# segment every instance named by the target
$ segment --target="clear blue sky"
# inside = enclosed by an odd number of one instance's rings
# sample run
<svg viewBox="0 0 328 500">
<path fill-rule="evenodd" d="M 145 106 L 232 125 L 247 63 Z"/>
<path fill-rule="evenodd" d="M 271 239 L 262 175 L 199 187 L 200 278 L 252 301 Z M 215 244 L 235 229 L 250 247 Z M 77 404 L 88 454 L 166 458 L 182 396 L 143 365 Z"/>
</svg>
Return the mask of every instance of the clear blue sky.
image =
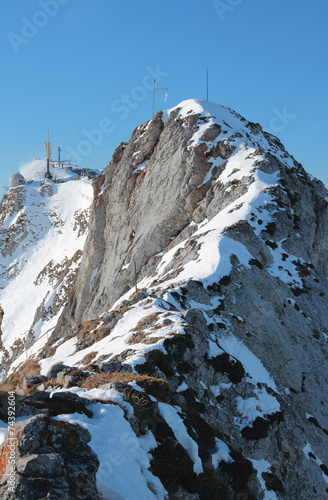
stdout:
<svg viewBox="0 0 328 500">
<path fill-rule="evenodd" d="M 163 2 L 148 0 L 13 0 L 0 2 L 0 56 L 1 60 L 0 101 L 0 186 L 8 185 L 9 176 L 19 169 L 19 165 L 36 157 L 44 157 L 43 141 L 46 137 L 46 125 L 50 126 L 50 139 L 54 150 L 60 145 L 63 150 L 62 157 L 78 159 L 80 165 L 100 169 L 107 165 L 116 146 L 122 141 L 128 140 L 134 127 L 152 117 L 152 81 L 157 71 L 162 82 L 159 86 L 169 88 L 168 100 L 164 102 L 165 91 L 157 91 L 156 110 L 169 108 L 188 98 L 206 98 L 206 68 L 209 67 L 209 100 L 232 108 L 247 118 L 274 132 L 306 170 L 328 184 L 327 138 L 328 4 L 326 0 L 244 0 L 167 0 Z"/>
</svg>

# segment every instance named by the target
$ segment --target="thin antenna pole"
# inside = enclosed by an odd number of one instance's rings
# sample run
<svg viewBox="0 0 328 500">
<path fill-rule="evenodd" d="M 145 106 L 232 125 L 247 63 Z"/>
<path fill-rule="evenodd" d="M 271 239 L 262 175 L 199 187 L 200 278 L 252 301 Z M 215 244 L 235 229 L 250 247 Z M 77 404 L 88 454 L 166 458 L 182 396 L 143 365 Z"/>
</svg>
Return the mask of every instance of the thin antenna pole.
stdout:
<svg viewBox="0 0 328 500">
<path fill-rule="evenodd" d="M 50 178 L 50 171 L 49 167 L 50 161 L 49 153 L 49 149 L 48 149 L 47 156 L 47 168 L 46 177 L 49 178 Z M 49 128 L 47 125 L 47 147 L 49 148 Z"/>
<path fill-rule="evenodd" d="M 209 91 L 209 87 L 208 72 L 208 66 L 207 69 L 207 102 L 209 99 L 209 95 L 208 97 Z"/>
<path fill-rule="evenodd" d="M 155 92 L 156 88 L 155 90 L 156 81 L 158 80 L 154 79 L 153 97 L 153 102 L 152 113 L 152 117 L 154 117 L 155 103 Z"/>
<path fill-rule="evenodd" d="M 52 178 L 49 167 L 50 165 L 51 150 L 51 146 L 49 142 L 49 128 L 47 125 L 47 141 L 44 141 L 45 148 L 46 152 L 47 170 L 47 171 L 45 174 L 45 178 L 50 179 Z"/>
<path fill-rule="evenodd" d="M 156 91 L 161 91 L 165 90 L 167 92 L 166 96 L 167 98 L 167 96 L 169 89 L 167 88 L 156 88 L 156 83 L 160 83 L 161 82 L 155 79 L 154 80 L 153 97 L 153 102 L 152 117 L 153 119 L 155 112 L 155 95 Z M 165 100 L 166 103 L 166 98 Z"/>
</svg>

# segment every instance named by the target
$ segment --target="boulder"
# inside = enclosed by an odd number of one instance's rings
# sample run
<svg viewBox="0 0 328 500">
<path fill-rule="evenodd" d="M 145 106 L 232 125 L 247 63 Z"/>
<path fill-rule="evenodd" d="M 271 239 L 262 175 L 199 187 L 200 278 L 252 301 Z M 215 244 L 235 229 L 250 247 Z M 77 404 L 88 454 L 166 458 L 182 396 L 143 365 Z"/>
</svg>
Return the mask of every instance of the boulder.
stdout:
<svg viewBox="0 0 328 500">
<path fill-rule="evenodd" d="M 99 369 L 103 372 L 108 373 L 118 372 L 127 373 L 132 373 L 133 371 L 132 367 L 130 365 L 121 363 L 120 361 L 115 361 L 117 362 L 103 362 L 99 364 Z"/>
<path fill-rule="evenodd" d="M 48 379 L 52 379 L 56 377 L 58 373 L 66 369 L 67 370 L 72 369 L 72 368 L 66 365 L 62 364 L 54 364 L 48 371 L 46 375 Z"/>
<path fill-rule="evenodd" d="M 6 500 L 24 499 L 29 500 L 43 499 L 62 500 L 76 498 L 83 500 L 97 500 L 99 496 L 96 486 L 96 473 L 99 466 L 98 458 L 88 445 L 91 437 L 89 432 L 77 424 L 73 424 L 56 420 L 44 415 L 37 415 L 14 424 L 13 436 L 7 431 L 4 442 L 1 448 L 2 467 L 0 471 L 0 493 L 1 499 Z M 16 462 L 16 482 L 15 487 L 11 488 L 8 481 L 10 469 L 9 459 L 13 441 L 16 442 L 15 458 Z"/>
</svg>

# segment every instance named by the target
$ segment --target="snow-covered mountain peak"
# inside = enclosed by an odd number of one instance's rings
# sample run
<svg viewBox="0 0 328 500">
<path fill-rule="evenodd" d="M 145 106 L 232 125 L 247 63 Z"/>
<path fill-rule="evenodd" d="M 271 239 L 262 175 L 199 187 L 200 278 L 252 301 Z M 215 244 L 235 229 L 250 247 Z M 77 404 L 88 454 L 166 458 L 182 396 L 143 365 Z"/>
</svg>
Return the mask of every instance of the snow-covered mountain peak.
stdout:
<svg viewBox="0 0 328 500">
<path fill-rule="evenodd" d="M 39 159 L 35 159 L 31 161 L 24 164 L 20 167 L 20 172 L 24 177 L 27 182 L 37 181 L 44 182 L 47 169 L 47 164 L 46 160 Z M 51 174 L 55 180 L 72 180 L 78 176 L 65 168 L 51 165 Z"/>
<path fill-rule="evenodd" d="M 76 165 L 72 165 L 67 162 L 61 162 L 59 167 L 58 161 L 50 161 L 50 173 L 54 182 L 60 182 L 77 179 L 81 176 L 95 177 L 101 173 L 97 170 L 93 170 L 88 168 L 80 168 Z M 47 164 L 46 160 L 36 158 L 31 161 L 27 162 L 20 167 L 20 172 L 24 177 L 26 182 L 38 181 L 44 183 L 47 170 Z"/>
<path fill-rule="evenodd" d="M 327 191 L 318 180 L 311 178 L 275 138 L 230 109 L 200 100 L 188 100 L 137 127 L 128 143 L 120 143 L 106 169 L 93 181 L 93 194 L 89 179 L 54 178 L 46 183 L 42 177 L 45 165 L 35 162 L 24 170 L 27 182 L 6 192 L 1 208 L 0 248 L 2 255 L 0 302 L 1 352 L 6 388 L 17 388 L 17 408 L 25 417 L 29 411 L 36 416 L 21 421 L 17 427 L 19 480 L 15 493 L 31 491 L 31 498 L 40 498 L 55 488 L 61 498 L 96 499 L 102 497 L 162 499 L 265 498 L 275 500 L 287 498 L 324 498 L 327 491 L 327 382 L 328 209 Z M 34 442 L 51 444 L 51 457 L 72 473 L 49 471 L 49 479 L 42 481 L 42 494 L 33 478 L 49 464 L 49 452 Z M 0 420 L 0 435 L 3 439 L 0 466 L 5 462 L 9 439 Z M 0 494 L 6 498 L 5 468 L 0 467 Z M 28 476 L 33 459 L 33 477 Z"/>
<path fill-rule="evenodd" d="M 294 167 L 299 166 L 291 156 L 286 151 L 279 139 L 271 134 L 263 130 L 260 124 L 251 122 L 246 119 L 231 108 L 203 100 L 197 99 L 189 99 L 168 110 L 163 111 L 163 121 L 167 122 L 170 117 L 174 116 L 176 120 L 184 120 L 189 117 L 195 116 L 198 118 L 197 125 L 197 129 L 190 141 L 190 145 L 195 147 L 205 142 L 212 142 L 216 143 L 221 142 L 228 144 L 236 149 L 242 148 L 245 144 L 249 148 L 259 148 L 264 151 L 269 151 L 274 155 L 288 167 Z"/>
<path fill-rule="evenodd" d="M 93 314 L 100 313 L 104 302 L 112 304 L 133 284 L 135 272 L 143 288 L 155 283 L 160 287 L 179 286 L 191 279 L 204 280 L 209 285 L 231 271 L 230 256 L 236 252 L 241 263 L 260 258 L 261 265 L 272 265 L 272 271 L 290 282 L 297 281 L 297 274 L 289 263 L 302 253 L 297 240 L 290 237 L 289 223 L 284 223 L 279 234 L 281 248 L 289 245 L 290 258 L 287 265 L 281 264 L 281 256 L 264 241 L 269 241 L 268 232 L 275 219 L 286 220 L 286 210 L 295 211 L 288 196 L 290 191 L 296 188 L 302 191 L 304 182 L 310 190 L 317 188 L 322 200 L 326 196 L 324 188 L 310 178 L 276 138 L 264 132 L 260 125 L 249 122 L 231 109 L 204 101 L 188 100 L 169 110 L 157 113 L 152 120 L 136 128 L 129 142 L 118 147 L 109 165 L 97 183 L 89 251 L 94 257 L 86 259 L 82 266 L 81 285 L 77 287 L 77 306 L 74 310 L 77 317 L 87 318 L 89 307 Z M 111 234 L 120 233 L 120 240 L 113 242 L 114 250 L 108 251 L 102 220 L 111 220 Z M 249 230 L 247 241 L 242 242 L 242 233 L 236 230 L 242 221 Z M 257 250 L 253 245 L 257 237 Z M 126 225 L 122 227 L 122 220 L 126 220 Z M 303 258 L 309 258 L 306 251 Z"/>
<path fill-rule="evenodd" d="M 211 102 L 199 99 L 190 99 L 183 101 L 174 107 L 163 111 L 163 118 L 164 122 L 167 121 L 172 113 L 178 118 L 182 119 L 194 115 L 199 115 L 199 118 L 208 120 L 210 124 L 215 123 L 218 125 L 229 127 L 237 132 L 243 128 L 243 123 L 247 122 L 243 117 L 228 107 Z"/>
</svg>

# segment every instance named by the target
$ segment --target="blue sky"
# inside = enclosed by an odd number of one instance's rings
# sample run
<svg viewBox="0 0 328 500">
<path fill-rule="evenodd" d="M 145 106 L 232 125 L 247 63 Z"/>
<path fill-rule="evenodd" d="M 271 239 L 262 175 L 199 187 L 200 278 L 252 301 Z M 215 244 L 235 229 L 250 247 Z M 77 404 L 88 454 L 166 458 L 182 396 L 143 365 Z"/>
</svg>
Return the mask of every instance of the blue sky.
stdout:
<svg viewBox="0 0 328 500">
<path fill-rule="evenodd" d="M 161 2 L 149 0 L 63 0 L 9 0 L 1 2 L 0 38 L 1 77 L 0 85 L 0 186 L 8 185 L 8 178 L 24 163 L 36 157 L 44 157 L 44 141 L 48 124 L 53 151 L 60 145 L 63 151 L 62 156 L 85 166 L 98 169 L 106 167 L 117 144 L 128 139 L 136 126 L 152 117 L 152 83 L 155 76 L 162 81 L 159 87 L 169 87 L 168 102 L 164 102 L 165 91 L 156 92 L 156 110 L 173 107 L 183 100 L 191 98 L 206 98 L 206 68 L 209 67 L 209 100 L 232 108 L 253 122 L 257 122 L 277 135 L 292 155 L 310 172 L 328 185 L 327 136 L 327 115 L 328 37 L 327 30 L 328 4 L 326 0 L 318 0 L 311 4 L 306 0 L 168 0 Z"/>
</svg>

